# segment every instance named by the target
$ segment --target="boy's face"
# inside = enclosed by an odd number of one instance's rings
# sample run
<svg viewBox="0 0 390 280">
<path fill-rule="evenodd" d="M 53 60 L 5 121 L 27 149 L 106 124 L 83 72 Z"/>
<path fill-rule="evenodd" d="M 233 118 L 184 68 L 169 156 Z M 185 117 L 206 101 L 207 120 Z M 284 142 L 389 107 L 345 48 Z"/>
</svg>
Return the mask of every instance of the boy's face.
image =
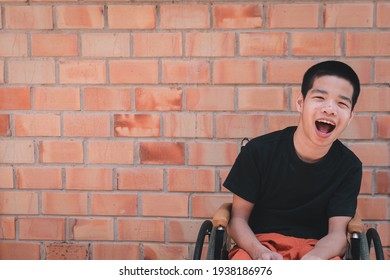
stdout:
<svg viewBox="0 0 390 280">
<path fill-rule="evenodd" d="M 335 76 L 321 76 L 314 81 L 313 86 L 308 92 L 304 100 L 301 93 L 297 100 L 297 108 L 301 115 L 300 125 L 302 125 L 304 134 L 316 145 L 323 146 L 327 146 L 332 144 L 337 139 L 347 126 L 353 117 L 352 108 L 352 104 L 353 88 L 349 81 Z"/>
</svg>

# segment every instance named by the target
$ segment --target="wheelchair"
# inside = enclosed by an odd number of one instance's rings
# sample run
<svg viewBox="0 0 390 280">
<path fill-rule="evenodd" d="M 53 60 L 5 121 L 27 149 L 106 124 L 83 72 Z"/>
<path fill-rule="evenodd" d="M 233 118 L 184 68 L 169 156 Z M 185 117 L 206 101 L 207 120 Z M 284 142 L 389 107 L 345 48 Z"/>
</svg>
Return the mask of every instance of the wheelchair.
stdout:
<svg viewBox="0 0 390 280">
<path fill-rule="evenodd" d="M 220 206 L 211 220 L 205 220 L 202 224 L 198 233 L 194 251 L 193 260 L 200 260 L 202 257 L 202 252 L 206 235 L 208 238 L 208 247 L 206 257 L 207 260 L 224 260 L 228 259 L 228 254 L 233 245 L 231 239 L 228 235 L 226 229 L 229 221 L 232 204 L 230 203 L 225 203 Z M 384 253 L 379 235 L 375 228 L 370 228 L 366 231 L 359 215 L 357 213 L 348 224 L 349 245 L 344 258 L 348 260 L 371 260 L 371 248 L 374 248 L 375 255 L 375 259 L 380 260 L 384 260 Z"/>
<path fill-rule="evenodd" d="M 233 246 L 233 242 L 229 236 L 226 229 L 229 222 L 232 205 L 232 203 L 223 203 L 217 210 L 212 220 L 205 220 L 202 224 L 199 230 L 195 246 L 193 257 L 194 260 L 200 260 L 202 257 L 202 253 L 206 236 L 208 237 L 208 247 L 206 257 L 207 260 L 224 260 L 228 259 L 228 253 Z M 384 260 L 384 254 L 380 237 L 375 228 L 370 228 L 366 231 L 359 214 L 356 214 L 348 225 L 348 236 L 349 245 L 345 254 L 344 259 L 351 260 L 367 260 L 371 259 L 371 248 L 374 247 L 375 259 L 380 260 Z M 241 149 L 249 140 L 248 138 L 244 138 L 241 142 Z"/>
</svg>

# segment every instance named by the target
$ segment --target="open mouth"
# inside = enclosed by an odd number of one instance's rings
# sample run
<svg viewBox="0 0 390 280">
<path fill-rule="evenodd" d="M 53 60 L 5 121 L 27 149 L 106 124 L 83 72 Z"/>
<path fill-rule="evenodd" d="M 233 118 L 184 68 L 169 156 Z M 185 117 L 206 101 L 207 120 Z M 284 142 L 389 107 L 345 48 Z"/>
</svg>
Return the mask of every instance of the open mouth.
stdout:
<svg viewBox="0 0 390 280">
<path fill-rule="evenodd" d="M 331 132 L 335 129 L 336 125 L 334 123 L 327 120 L 320 119 L 315 122 L 317 130 L 322 133 L 325 134 L 327 134 Z"/>
</svg>

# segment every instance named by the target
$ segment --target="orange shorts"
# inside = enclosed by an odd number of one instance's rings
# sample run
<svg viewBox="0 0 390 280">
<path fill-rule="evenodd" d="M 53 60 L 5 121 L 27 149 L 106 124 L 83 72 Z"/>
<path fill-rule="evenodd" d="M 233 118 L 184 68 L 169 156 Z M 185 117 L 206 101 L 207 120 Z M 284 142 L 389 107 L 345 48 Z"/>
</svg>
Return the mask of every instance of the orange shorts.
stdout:
<svg viewBox="0 0 390 280">
<path fill-rule="evenodd" d="M 301 259 L 304 255 L 313 249 L 318 240 L 314 239 L 310 239 L 298 238 L 284 235 L 276 233 L 267 233 L 263 234 L 257 234 L 256 236 L 259 241 L 262 245 L 266 247 L 270 250 L 277 253 L 281 254 L 284 260 L 297 260 Z M 238 246 L 235 246 L 229 253 L 229 259 L 236 260 L 252 260 L 249 254 Z M 337 256 L 331 260 L 341 260 L 341 258 Z"/>
</svg>

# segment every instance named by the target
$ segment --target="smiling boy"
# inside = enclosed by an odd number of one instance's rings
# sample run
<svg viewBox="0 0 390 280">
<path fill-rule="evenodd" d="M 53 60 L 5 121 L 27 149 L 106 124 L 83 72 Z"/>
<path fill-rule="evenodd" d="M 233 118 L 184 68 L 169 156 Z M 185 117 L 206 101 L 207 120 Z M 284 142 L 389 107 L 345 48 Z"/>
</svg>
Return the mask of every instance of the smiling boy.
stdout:
<svg viewBox="0 0 390 280">
<path fill-rule="evenodd" d="M 341 143 L 338 139 L 353 117 L 353 110 L 360 92 L 360 84 L 356 73 L 346 64 L 336 61 L 325 61 L 312 66 L 304 75 L 300 94 L 296 101 L 297 109 L 300 114 L 298 127 L 291 127 L 252 139 L 243 149 L 237 158 L 224 184 L 233 194 L 233 201 L 231 217 L 228 228 L 229 234 L 237 244 L 229 254 L 230 259 L 340 259 L 345 252 L 347 244 L 346 228 L 349 221 L 355 213 L 362 174 L 362 163 L 352 152 Z"/>
</svg>

